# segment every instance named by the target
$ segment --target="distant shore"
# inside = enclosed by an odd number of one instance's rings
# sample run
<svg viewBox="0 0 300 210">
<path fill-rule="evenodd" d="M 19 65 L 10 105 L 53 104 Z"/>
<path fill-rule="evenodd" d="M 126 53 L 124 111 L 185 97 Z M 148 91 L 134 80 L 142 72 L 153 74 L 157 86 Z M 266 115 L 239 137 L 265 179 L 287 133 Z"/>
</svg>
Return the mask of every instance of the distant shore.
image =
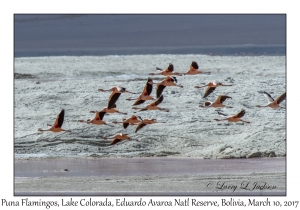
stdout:
<svg viewBox="0 0 300 210">
<path fill-rule="evenodd" d="M 21 49 L 14 51 L 14 57 L 28 57 L 51 56 L 95 56 L 118 55 L 126 55 L 167 54 L 194 54 L 217 55 L 245 55 L 249 56 L 270 55 L 286 55 L 286 45 L 225 45 L 223 46 L 197 46 L 175 47 L 127 47 L 99 48 L 92 48 L 70 49 L 63 48 L 61 49 L 33 49 L 29 50 Z"/>
</svg>

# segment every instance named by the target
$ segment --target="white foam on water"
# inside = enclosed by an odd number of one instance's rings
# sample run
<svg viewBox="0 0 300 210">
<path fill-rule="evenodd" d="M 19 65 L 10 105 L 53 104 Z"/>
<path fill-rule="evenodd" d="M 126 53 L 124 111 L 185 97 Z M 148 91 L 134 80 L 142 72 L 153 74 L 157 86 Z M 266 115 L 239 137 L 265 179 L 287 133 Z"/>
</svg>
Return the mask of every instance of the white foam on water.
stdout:
<svg viewBox="0 0 300 210">
<path fill-rule="evenodd" d="M 168 156 L 218 158 L 233 158 L 253 156 L 286 156 L 286 110 L 260 109 L 255 106 L 267 104 L 265 97 L 257 91 L 265 90 L 275 98 L 286 91 L 286 61 L 285 56 L 215 56 L 190 54 L 186 55 L 169 55 L 94 56 L 68 56 L 15 58 L 15 73 L 34 75 L 35 79 L 14 79 L 14 99 L 15 117 L 14 121 L 15 143 L 15 157 L 59 156 L 118 157 L 151 156 Z M 76 122 L 80 119 L 87 119 L 95 116 L 88 111 L 95 110 L 100 110 L 106 106 L 110 93 L 97 91 L 101 88 L 106 89 L 116 85 L 121 85 L 133 92 L 141 92 L 150 73 L 156 72 L 156 67 L 164 69 L 172 62 L 176 72 L 186 72 L 189 68 L 192 61 L 197 61 L 202 71 L 212 71 L 211 75 L 177 76 L 178 83 L 185 87 L 166 87 L 163 93 L 164 100 L 159 107 L 170 109 L 170 112 L 151 111 L 137 112 L 131 108 L 133 103 L 125 99 L 137 96 L 126 93 L 122 94 L 117 101 L 117 109 L 122 112 L 127 112 L 127 115 L 115 114 L 105 115 L 104 120 L 111 125 L 113 121 L 119 121 L 136 113 L 143 118 L 156 118 L 158 122 L 167 122 L 163 124 L 147 125 L 135 134 L 135 126 L 130 126 L 125 130 L 120 123 L 113 127 L 90 125 Z M 233 97 L 223 103 L 235 108 L 225 108 L 221 111 L 229 115 L 235 114 L 243 108 L 247 111 L 243 118 L 251 124 L 217 122 L 213 120 L 218 117 L 215 109 L 202 109 L 198 107 L 207 100 L 202 98 L 203 90 L 194 89 L 194 86 L 217 80 L 224 83 L 233 83 L 232 87 L 218 87 L 207 99 L 212 102 L 219 94 L 225 94 Z M 38 132 L 38 128 L 47 128 L 46 124 L 53 124 L 60 109 L 65 109 L 65 120 L 62 128 L 73 130 L 71 133 L 62 133 Z M 125 132 L 138 141 L 124 141 L 112 146 L 103 137 L 111 136 L 121 132 Z M 154 83 L 163 80 L 164 76 L 153 76 Z M 145 106 L 151 102 L 146 101 L 141 107 Z M 155 85 L 151 95 L 155 96 Z M 282 107 L 286 104 L 284 100 Z"/>
</svg>

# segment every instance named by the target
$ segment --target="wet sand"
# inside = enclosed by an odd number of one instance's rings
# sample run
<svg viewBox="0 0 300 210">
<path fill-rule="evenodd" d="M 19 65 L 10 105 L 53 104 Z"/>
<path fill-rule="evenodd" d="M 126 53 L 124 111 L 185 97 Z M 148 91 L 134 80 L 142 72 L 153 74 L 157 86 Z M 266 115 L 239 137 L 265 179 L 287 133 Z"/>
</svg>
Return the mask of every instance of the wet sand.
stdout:
<svg viewBox="0 0 300 210">
<path fill-rule="evenodd" d="M 286 158 L 264 158 L 242 159 L 212 159 L 190 158 L 162 157 L 142 158 L 102 158 L 98 159 L 90 158 L 49 159 L 15 160 L 15 180 L 14 189 L 15 195 L 91 195 L 104 195 L 108 196 L 113 195 L 214 195 L 286 195 Z"/>
</svg>

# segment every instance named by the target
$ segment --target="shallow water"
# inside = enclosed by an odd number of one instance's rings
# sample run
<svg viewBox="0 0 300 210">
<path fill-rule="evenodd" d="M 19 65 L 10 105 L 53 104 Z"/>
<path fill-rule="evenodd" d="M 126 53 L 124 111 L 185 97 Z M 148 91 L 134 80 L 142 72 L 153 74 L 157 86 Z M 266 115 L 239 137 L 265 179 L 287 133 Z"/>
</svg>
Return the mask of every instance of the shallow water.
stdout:
<svg viewBox="0 0 300 210">
<path fill-rule="evenodd" d="M 286 115 L 285 110 L 260 109 L 254 106 L 268 103 L 263 95 L 257 92 L 262 90 L 267 91 L 275 98 L 286 90 L 286 69 L 285 56 L 213 56 L 188 54 L 190 55 L 142 55 L 120 56 L 79 56 L 34 57 L 15 58 L 15 73 L 21 74 L 14 82 L 14 117 L 15 157 L 19 158 L 44 157 L 139 157 L 166 156 L 219 158 L 286 156 Z M 126 130 L 119 124 L 111 128 L 105 125 L 97 126 L 78 123 L 77 120 L 91 118 L 90 110 L 99 110 L 105 107 L 110 93 L 98 92 L 98 88 L 107 89 L 116 85 L 125 86 L 129 91 L 141 92 L 150 73 L 155 71 L 155 67 L 166 69 L 169 63 L 173 63 L 176 72 L 186 72 L 189 68 L 191 61 L 197 61 L 201 70 L 206 71 L 212 71 L 211 75 L 178 76 L 177 81 L 185 88 L 167 87 L 164 91 L 164 101 L 159 105 L 163 108 L 169 108 L 170 112 L 151 111 L 139 112 L 132 110 L 132 104 L 124 99 L 135 96 L 128 93 L 121 95 L 117 103 L 117 108 L 128 115 L 114 114 L 105 115 L 104 119 L 107 123 L 129 117 L 133 114 L 138 114 L 144 118 L 156 118 L 159 123 L 165 120 L 166 124 L 159 124 L 147 125 L 137 133 L 134 132 L 136 126 L 129 126 Z M 223 108 L 222 112 L 229 114 L 235 114 L 243 108 L 247 111 L 243 119 L 251 124 L 219 122 L 213 120 L 218 117 L 214 108 L 202 109 L 198 107 L 206 100 L 202 98 L 203 90 L 198 90 L 193 87 L 215 80 L 234 85 L 230 87 L 220 87 L 207 98 L 211 101 L 221 94 L 225 94 L 233 97 L 223 103 L 235 108 Z M 52 124 L 61 109 L 65 109 L 66 113 L 63 128 L 72 130 L 72 133 L 39 133 L 37 128 L 47 128 L 46 124 Z M 111 147 L 104 137 L 112 136 L 120 132 L 127 132 L 135 141 L 125 141 Z M 154 83 L 163 80 L 164 76 L 153 76 Z M 151 95 L 155 96 L 155 87 Z M 149 103 L 145 102 L 140 108 Z M 286 104 L 284 100 L 282 107 Z"/>
</svg>

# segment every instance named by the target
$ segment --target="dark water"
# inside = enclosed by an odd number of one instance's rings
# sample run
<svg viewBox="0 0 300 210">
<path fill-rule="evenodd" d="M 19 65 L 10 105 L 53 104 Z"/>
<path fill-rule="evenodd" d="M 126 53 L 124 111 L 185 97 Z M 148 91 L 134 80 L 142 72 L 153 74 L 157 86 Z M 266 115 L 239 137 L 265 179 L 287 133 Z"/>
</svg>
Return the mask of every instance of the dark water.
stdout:
<svg viewBox="0 0 300 210">
<path fill-rule="evenodd" d="M 214 14 L 205 14 L 163 15 L 165 14 L 151 15 L 136 14 L 130 15 L 112 15 L 94 14 L 66 15 L 62 14 L 52 15 L 26 15 L 16 14 L 14 17 L 14 47 L 15 57 L 25 56 L 80 55 L 123 55 L 146 54 L 220 54 L 228 55 L 237 54 L 253 54 L 257 55 L 262 54 L 285 54 L 286 38 L 286 15 L 282 14 L 270 14 L 266 15 L 260 14 L 254 15 L 230 14 L 226 15 Z"/>
</svg>

